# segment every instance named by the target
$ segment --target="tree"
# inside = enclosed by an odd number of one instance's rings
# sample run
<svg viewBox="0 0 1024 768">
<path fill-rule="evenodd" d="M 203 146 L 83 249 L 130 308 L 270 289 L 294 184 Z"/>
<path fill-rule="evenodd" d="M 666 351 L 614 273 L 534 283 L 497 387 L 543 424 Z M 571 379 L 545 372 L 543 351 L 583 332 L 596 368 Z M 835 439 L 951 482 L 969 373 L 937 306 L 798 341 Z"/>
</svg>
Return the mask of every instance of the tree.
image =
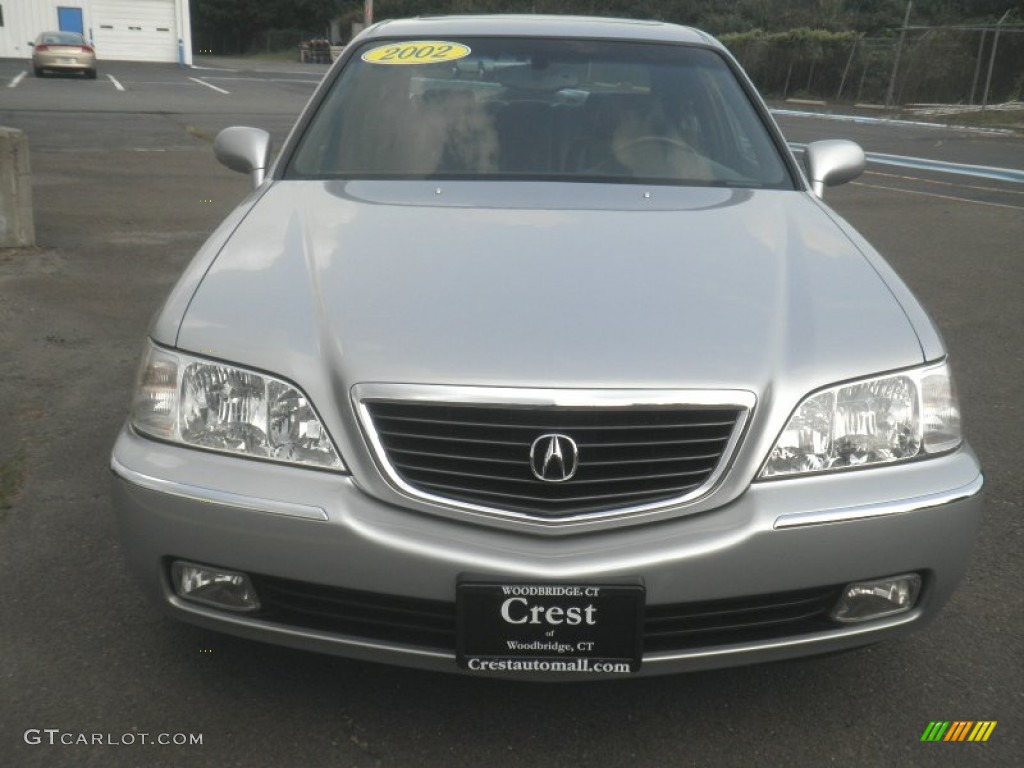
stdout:
<svg viewBox="0 0 1024 768">
<path fill-rule="evenodd" d="M 237 53 L 247 50 L 269 30 L 300 30 L 309 35 L 325 35 L 329 21 L 342 13 L 361 6 L 360 0 L 191 0 L 191 11 L 195 37 L 199 40 L 218 40 L 217 44 L 206 43 L 199 46 L 213 48 L 221 52 Z"/>
</svg>

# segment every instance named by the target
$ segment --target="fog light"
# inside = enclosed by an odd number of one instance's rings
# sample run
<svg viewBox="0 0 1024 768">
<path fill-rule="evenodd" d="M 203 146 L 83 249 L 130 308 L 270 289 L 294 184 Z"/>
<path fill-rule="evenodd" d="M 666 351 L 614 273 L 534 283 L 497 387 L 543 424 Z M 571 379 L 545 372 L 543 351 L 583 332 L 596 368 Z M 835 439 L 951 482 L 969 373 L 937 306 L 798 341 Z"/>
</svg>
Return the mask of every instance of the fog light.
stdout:
<svg viewBox="0 0 1024 768">
<path fill-rule="evenodd" d="M 918 574 L 909 574 L 877 580 L 853 583 L 846 586 L 840 599 L 831 613 L 833 619 L 840 622 L 857 622 L 875 619 L 909 611 L 915 604 L 920 591 L 921 579 Z"/>
<path fill-rule="evenodd" d="M 248 576 L 242 573 L 214 568 L 176 560 L 172 565 L 172 582 L 175 592 L 184 599 L 234 611 L 253 611 L 259 609 L 259 601 Z"/>
</svg>

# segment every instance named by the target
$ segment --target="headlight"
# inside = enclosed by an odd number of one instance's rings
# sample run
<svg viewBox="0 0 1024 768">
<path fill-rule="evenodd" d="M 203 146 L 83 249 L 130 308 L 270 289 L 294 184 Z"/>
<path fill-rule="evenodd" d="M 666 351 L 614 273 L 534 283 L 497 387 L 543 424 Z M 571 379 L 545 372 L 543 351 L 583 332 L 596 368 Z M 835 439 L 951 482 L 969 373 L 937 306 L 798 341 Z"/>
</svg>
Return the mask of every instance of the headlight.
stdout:
<svg viewBox="0 0 1024 768">
<path fill-rule="evenodd" d="M 137 431 L 155 437 L 211 450 L 335 470 L 345 469 L 327 432 L 306 395 L 289 383 L 266 375 L 169 351 L 151 345 L 140 369 L 132 407 L 131 422 Z"/>
<path fill-rule="evenodd" d="M 943 363 L 902 373 L 868 379 L 820 391 L 804 399 L 791 417 L 774 446 L 760 474 L 759 479 L 897 462 L 952 450 L 961 443 L 959 410 L 948 366 Z"/>
</svg>

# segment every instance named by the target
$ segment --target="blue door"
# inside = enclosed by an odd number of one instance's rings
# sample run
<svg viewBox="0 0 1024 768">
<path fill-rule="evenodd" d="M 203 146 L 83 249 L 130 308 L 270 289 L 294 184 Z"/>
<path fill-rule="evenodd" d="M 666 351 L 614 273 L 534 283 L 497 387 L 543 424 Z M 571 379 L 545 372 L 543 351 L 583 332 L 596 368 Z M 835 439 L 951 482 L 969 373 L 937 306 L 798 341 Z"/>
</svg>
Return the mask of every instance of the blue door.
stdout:
<svg viewBox="0 0 1024 768">
<path fill-rule="evenodd" d="M 59 31 L 76 32 L 84 35 L 83 12 L 81 8 L 69 7 L 57 7 Z"/>
</svg>

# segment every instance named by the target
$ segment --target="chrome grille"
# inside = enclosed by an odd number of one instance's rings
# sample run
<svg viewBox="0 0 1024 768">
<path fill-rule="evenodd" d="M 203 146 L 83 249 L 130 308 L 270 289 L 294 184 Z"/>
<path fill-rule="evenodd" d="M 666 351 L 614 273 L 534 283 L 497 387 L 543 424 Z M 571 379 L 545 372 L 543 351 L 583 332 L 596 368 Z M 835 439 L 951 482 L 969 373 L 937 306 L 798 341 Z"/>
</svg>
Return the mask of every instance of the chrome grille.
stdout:
<svg viewBox="0 0 1024 768">
<path fill-rule="evenodd" d="M 567 406 L 382 400 L 368 399 L 362 402 L 364 423 L 369 422 L 374 445 L 388 473 L 404 491 L 443 502 L 555 521 L 566 518 L 624 512 L 693 498 L 707 491 L 719 474 L 745 422 L 747 406 L 734 404 L 686 404 Z M 565 435 L 578 445 L 578 469 L 566 482 L 547 482 L 536 477 L 531 467 L 531 446 L 539 437 L 552 434 Z"/>
</svg>

